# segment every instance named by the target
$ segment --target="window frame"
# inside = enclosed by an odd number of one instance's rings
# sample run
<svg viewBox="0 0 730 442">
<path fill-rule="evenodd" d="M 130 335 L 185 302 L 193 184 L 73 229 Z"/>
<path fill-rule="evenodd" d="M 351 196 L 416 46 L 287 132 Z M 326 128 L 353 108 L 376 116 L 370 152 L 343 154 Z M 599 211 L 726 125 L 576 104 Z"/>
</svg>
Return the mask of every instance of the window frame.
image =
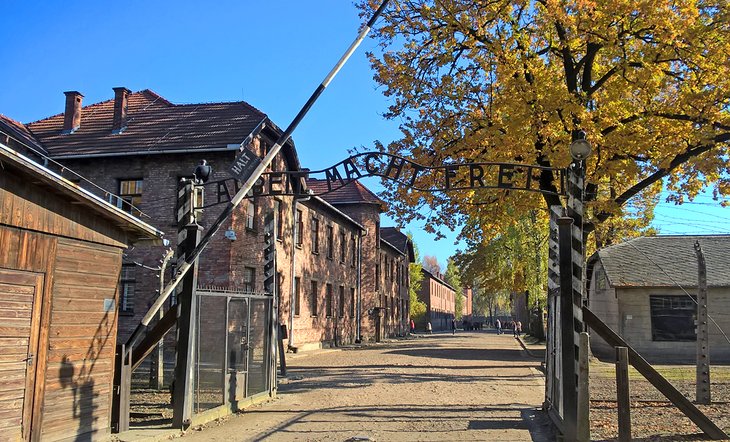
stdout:
<svg viewBox="0 0 730 442">
<path fill-rule="evenodd" d="M 243 281 L 242 288 L 244 292 L 255 293 L 256 281 L 256 270 L 254 267 L 250 267 L 246 266 L 244 268 Z M 250 275 L 250 280 L 248 280 L 249 278 Z"/>
<path fill-rule="evenodd" d="M 130 263 L 124 263 L 121 268 L 119 286 L 119 313 L 125 315 L 134 315 L 134 304 L 136 289 L 136 264 Z M 126 287 L 131 287 L 131 290 L 127 291 Z M 129 273 L 124 270 L 130 271 Z"/>
<path fill-rule="evenodd" d="M 315 280 L 310 280 L 310 301 L 309 305 L 310 309 L 310 317 L 318 317 L 318 282 Z"/>
<path fill-rule="evenodd" d="M 248 197 L 247 201 L 245 213 L 245 227 L 247 231 L 256 232 L 256 211 L 257 207 L 255 199 L 252 197 Z"/>
<path fill-rule="evenodd" d="M 300 209 L 296 209 L 295 216 L 295 229 L 294 236 L 295 246 L 301 248 L 303 243 L 303 231 L 304 227 L 303 216 L 303 211 Z"/>
<path fill-rule="evenodd" d="M 273 206 L 274 204 L 274 211 L 276 227 L 276 240 L 282 243 L 283 239 L 283 204 L 282 200 L 278 199 L 274 199 Z"/>
<path fill-rule="evenodd" d="M 325 299 L 325 316 L 328 318 L 332 318 L 334 313 L 333 304 L 333 286 L 330 282 L 326 284 Z"/>
<path fill-rule="evenodd" d="M 311 217 L 311 226 L 310 230 L 312 237 L 311 250 L 312 254 L 319 255 L 319 219 L 316 217 Z"/>
<path fill-rule="evenodd" d="M 141 216 L 141 211 L 140 207 L 142 202 L 142 198 L 144 190 L 144 178 L 121 178 L 117 180 L 117 186 L 118 194 L 116 195 L 117 199 L 115 206 L 125 212 L 137 217 Z M 123 183 L 130 183 L 135 181 L 135 190 L 139 193 L 123 193 Z"/>
<path fill-rule="evenodd" d="M 340 285 L 339 288 L 339 293 L 338 304 L 337 309 L 339 318 L 344 318 L 345 312 L 345 289 L 344 285 Z"/>
<path fill-rule="evenodd" d="M 299 317 L 301 312 L 301 277 L 294 277 L 294 313 L 295 317 Z"/>
<path fill-rule="evenodd" d="M 334 227 L 330 224 L 326 224 L 326 257 L 332 261 L 334 257 Z"/>
<path fill-rule="evenodd" d="M 683 294 L 672 295 L 660 294 L 649 294 L 649 308 L 651 339 L 652 342 L 697 342 L 697 337 L 696 327 L 697 311 L 696 297 Z M 671 311 L 684 312 L 684 315 L 675 314 L 670 316 L 672 325 L 671 327 L 656 327 L 659 325 L 658 316 L 654 314 L 660 309 Z M 673 335 L 677 331 L 681 324 L 680 320 L 685 321 L 685 333 L 682 337 L 673 339 L 662 335 L 668 333 Z M 658 306 L 659 300 L 663 297 L 662 304 L 669 302 L 669 307 Z M 692 329 L 692 336 L 686 331 Z M 672 304 L 676 304 L 675 308 Z"/>
<path fill-rule="evenodd" d="M 343 264 L 346 262 L 346 258 L 347 240 L 346 233 L 344 229 L 340 229 L 340 263 Z"/>
</svg>

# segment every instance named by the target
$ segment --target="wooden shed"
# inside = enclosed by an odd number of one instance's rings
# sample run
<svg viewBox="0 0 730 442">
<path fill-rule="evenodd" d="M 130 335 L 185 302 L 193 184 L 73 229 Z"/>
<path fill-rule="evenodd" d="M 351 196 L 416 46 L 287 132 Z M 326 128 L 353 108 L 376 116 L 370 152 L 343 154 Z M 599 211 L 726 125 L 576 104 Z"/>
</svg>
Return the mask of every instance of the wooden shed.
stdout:
<svg viewBox="0 0 730 442">
<path fill-rule="evenodd" d="M 88 440 L 106 437 L 110 432 L 110 417 L 118 309 L 118 288 L 123 252 L 130 244 L 141 241 L 161 241 L 162 233 L 145 223 L 86 191 L 0 142 L 0 440 Z"/>
</svg>

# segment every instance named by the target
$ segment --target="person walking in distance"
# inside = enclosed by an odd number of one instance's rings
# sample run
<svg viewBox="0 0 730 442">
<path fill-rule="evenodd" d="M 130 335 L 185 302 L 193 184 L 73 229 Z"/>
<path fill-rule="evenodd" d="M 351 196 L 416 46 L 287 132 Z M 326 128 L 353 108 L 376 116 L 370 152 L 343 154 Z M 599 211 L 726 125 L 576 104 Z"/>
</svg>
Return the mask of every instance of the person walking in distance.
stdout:
<svg viewBox="0 0 730 442">
<path fill-rule="evenodd" d="M 432 334 L 432 325 L 430 321 L 428 321 L 426 327 L 426 329 L 427 333 Z"/>
<path fill-rule="evenodd" d="M 455 326 L 455 321 L 456 320 L 452 319 L 451 324 L 452 331 L 452 335 L 455 335 L 456 325 Z"/>
<path fill-rule="evenodd" d="M 521 335 L 521 322 L 516 320 L 514 328 L 514 333 L 515 337 L 520 337 Z"/>
<path fill-rule="evenodd" d="M 411 319 L 410 322 L 410 332 L 411 334 L 415 334 L 415 323 L 413 319 Z"/>
<path fill-rule="evenodd" d="M 498 335 L 502 334 L 501 333 L 501 321 L 498 319 L 497 318 L 495 325 L 496 330 Z"/>
</svg>

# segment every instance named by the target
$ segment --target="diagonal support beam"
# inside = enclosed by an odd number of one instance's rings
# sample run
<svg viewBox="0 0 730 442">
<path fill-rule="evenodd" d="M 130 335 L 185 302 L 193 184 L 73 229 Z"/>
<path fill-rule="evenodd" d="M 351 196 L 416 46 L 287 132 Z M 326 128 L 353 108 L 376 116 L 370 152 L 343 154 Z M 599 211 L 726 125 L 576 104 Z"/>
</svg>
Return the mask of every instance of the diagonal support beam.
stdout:
<svg viewBox="0 0 730 442">
<path fill-rule="evenodd" d="M 610 345 L 614 347 L 628 347 L 629 363 L 638 371 L 655 387 L 707 435 L 714 440 L 725 440 L 729 437 L 691 402 L 658 372 L 636 351 L 614 331 L 599 318 L 587 307 L 582 307 L 583 319 L 587 325 Z"/>
<path fill-rule="evenodd" d="M 148 355 L 156 348 L 159 341 L 164 337 L 166 333 L 174 327 L 177 321 L 177 308 L 170 308 L 165 314 L 161 320 L 151 329 L 132 351 L 132 361 L 131 359 L 132 370 L 136 369 L 141 363 L 147 355 Z"/>
</svg>

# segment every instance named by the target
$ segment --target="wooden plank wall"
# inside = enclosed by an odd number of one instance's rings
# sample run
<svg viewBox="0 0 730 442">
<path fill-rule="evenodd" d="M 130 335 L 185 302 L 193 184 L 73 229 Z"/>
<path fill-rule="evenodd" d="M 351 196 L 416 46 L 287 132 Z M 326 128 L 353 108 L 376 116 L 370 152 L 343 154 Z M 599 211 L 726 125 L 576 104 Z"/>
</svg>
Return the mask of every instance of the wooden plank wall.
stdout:
<svg viewBox="0 0 730 442">
<path fill-rule="evenodd" d="M 121 263 L 121 250 L 67 239 L 59 239 L 58 243 L 53 291 L 53 309 L 50 322 L 45 400 L 43 411 L 42 440 L 56 440 L 93 432 L 94 438 L 106 436 L 109 432 L 111 395 L 114 353 L 116 343 L 117 299 L 117 285 Z M 114 307 L 105 312 L 104 299 L 114 299 Z"/>
<path fill-rule="evenodd" d="M 126 238 L 124 232 L 109 221 L 95 215 L 84 207 L 68 202 L 66 197 L 60 197 L 47 188 L 34 185 L 25 181 L 9 170 L 4 170 L 0 175 L 0 224 L 23 228 L 55 235 L 126 248 Z"/>
<path fill-rule="evenodd" d="M 78 437 L 85 433 L 95 439 L 109 435 L 111 390 L 117 319 L 117 286 L 121 265 L 122 249 L 0 226 L 0 267 L 46 274 L 41 322 L 40 351 L 38 357 L 38 378 L 46 381 L 37 383 L 33 422 L 34 428 L 41 428 L 41 440 L 59 440 Z M 114 307 L 108 312 L 104 311 L 104 299 L 114 299 Z"/>
</svg>

